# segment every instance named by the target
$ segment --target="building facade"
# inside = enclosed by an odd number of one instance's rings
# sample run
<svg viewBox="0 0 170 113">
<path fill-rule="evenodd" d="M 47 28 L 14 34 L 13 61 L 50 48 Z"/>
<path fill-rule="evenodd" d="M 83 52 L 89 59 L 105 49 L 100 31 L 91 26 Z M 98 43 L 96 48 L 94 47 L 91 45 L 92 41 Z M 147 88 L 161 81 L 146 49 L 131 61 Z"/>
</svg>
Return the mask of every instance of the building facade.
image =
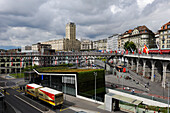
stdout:
<svg viewBox="0 0 170 113">
<path fill-rule="evenodd" d="M 93 43 L 93 49 L 98 50 L 106 50 L 107 48 L 107 39 L 103 39 L 95 41 Z"/>
<path fill-rule="evenodd" d="M 108 37 L 107 40 L 107 51 L 112 51 L 110 50 L 114 51 L 112 50 L 118 50 L 118 34 L 114 34 L 114 35 Z"/>
<path fill-rule="evenodd" d="M 25 46 L 22 46 L 21 48 L 21 52 L 26 52 L 27 53 L 34 52 L 32 50 L 32 46 L 27 46 L 29 45 Z"/>
<path fill-rule="evenodd" d="M 170 48 L 170 22 L 169 22 L 165 24 L 164 24 L 159 31 L 159 44 L 160 48 Z"/>
<path fill-rule="evenodd" d="M 65 43 L 64 39 L 60 39 L 56 40 L 51 40 L 44 42 L 41 43 L 44 44 L 50 44 L 52 49 L 56 50 L 57 51 L 63 51 L 64 49 L 64 43 Z"/>
<path fill-rule="evenodd" d="M 122 34 L 118 35 L 118 50 L 122 50 L 121 46 L 122 40 L 121 39 L 122 35 L 120 35 Z"/>
<path fill-rule="evenodd" d="M 93 98 L 94 100 L 95 94 L 95 89 L 94 82 L 96 79 L 96 91 L 97 89 L 96 96 L 96 100 L 103 102 L 104 101 L 105 87 L 105 72 L 103 69 L 97 70 L 96 69 L 88 71 L 86 68 L 85 71 L 84 71 L 77 69 L 76 68 L 77 72 L 75 70 L 74 73 L 71 69 L 67 69 L 66 67 L 65 71 L 62 71 L 62 73 L 59 69 L 58 72 L 52 71 L 54 72 L 49 72 L 41 71 L 34 69 L 34 71 L 35 73 L 30 74 L 30 72 L 26 72 L 24 73 L 24 77 L 25 81 L 33 83 L 40 84 L 44 87 L 49 87 L 63 92 L 67 94 L 72 95 L 76 97 L 83 97 L 92 99 Z M 95 80 L 94 74 L 95 72 L 97 75 Z M 43 75 L 43 80 L 42 78 Z M 62 68 L 64 68 L 63 66 Z M 99 90 L 101 91 L 98 91 Z"/>
<path fill-rule="evenodd" d="M 49 44 L 53 47 L 51 48 L 54 49 L 57 51 L 79 51 L 80 49 L 80 44 L 81 44 L 79 40 L 76 39 L 76 25 L 73 23 L 71 22 L 67 24 L 66 27 L 66 37 L 62 39 L 55 40 L 45 41 L 47 42 L 42 42 L 42 44 Z"/>
<path fill-rule="evenodd" d="M 90 40 L 86 39 L 82 39 L 81 42 L 81 50 L 92 50 L 93 48 L 93 42 Z"/>
<path fill-rule="evenodd" d="M 134 43 L 138 49 L 142 50 L 142 49 L 144 46 L 145 45 L 149 48 L 155 48 L 155 42 L 154 44 L 155 40 L 154 33 L 150 30 L 144 25 L 143 26 L 139 26 L 135 28 L 132 30 L 131 29 L 127 31 L 122 35 L 121 42 L 121 46 L 122 50 L 124 48 L 124 44 L 128 41 L 130 41 L 134 42 Z"/>
<path fill-rule="evenodd" d="M 32 44 L 32 51 L 35 52 L 39 52 L 44 53 L 46 51 L 44 50 L 51 49 L 52 48 L 50 44 L 46 44 L 39 43 L 35 44 Z"/>
</svg>

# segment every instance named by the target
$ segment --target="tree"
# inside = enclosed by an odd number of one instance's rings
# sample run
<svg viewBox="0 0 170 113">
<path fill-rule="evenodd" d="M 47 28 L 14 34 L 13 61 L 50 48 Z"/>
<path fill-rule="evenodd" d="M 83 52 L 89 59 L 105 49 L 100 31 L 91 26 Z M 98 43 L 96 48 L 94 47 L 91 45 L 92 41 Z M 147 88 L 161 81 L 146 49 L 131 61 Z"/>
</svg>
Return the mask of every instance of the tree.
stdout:
<svg viewBox="0 0 170 113">
<path fill-rule="evenodd" d="M 134 51 L 136 51 L 136 46 L 133 41 L 133 42 L 132 41 L 130 42 L 128 41 L 124 44 L 124 49 L 132 52 L 132 50 Z M 131 50 L 131 49 L 133 49 Z"/>
</svg>

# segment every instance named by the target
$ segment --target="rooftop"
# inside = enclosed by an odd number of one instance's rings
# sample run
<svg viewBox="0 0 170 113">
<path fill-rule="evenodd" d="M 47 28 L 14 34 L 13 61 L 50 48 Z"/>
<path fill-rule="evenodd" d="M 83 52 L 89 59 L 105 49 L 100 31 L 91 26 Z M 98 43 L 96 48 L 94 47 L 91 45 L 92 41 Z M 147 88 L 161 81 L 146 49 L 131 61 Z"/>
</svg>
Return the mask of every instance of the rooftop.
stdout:
<svg viewBox="0 0 170 113">
<path fill-rule="evenodd" d="M 41 88 L 38 90 L 43 91 L 54 94 L 55 96 L 55 94 L 59 94 L 63 92 L 59 91 L 46 87 L 42 87 L 44 88 Z"/>
<path fill-rule="evenodd" d="M 169 29 L 168 27 L 170 26 L 170 20 L 169 22 L 163 25 L 159 31 Z"/>
<path fill-rule="evenodd" d="M 47 67 L 37 68 L 36 70 L 39 72 L 81 72 L 94 71 L 101 70 L 99 69 L 71 69 L 68 67 L 60 66 L 58 67 Z"/>
</svg>

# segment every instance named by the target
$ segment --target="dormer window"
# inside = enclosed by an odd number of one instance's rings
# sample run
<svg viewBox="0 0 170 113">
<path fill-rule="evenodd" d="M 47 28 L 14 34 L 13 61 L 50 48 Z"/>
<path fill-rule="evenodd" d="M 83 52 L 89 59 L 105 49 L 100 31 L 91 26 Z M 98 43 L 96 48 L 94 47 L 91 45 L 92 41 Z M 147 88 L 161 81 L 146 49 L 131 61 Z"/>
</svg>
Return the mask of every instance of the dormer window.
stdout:
<svg viewBox="0 0 170 113">
<path fill-rule="evenodd" d="M 170 25 L 168 25 L 167 28 L 170 28 Z"/>
</svg>

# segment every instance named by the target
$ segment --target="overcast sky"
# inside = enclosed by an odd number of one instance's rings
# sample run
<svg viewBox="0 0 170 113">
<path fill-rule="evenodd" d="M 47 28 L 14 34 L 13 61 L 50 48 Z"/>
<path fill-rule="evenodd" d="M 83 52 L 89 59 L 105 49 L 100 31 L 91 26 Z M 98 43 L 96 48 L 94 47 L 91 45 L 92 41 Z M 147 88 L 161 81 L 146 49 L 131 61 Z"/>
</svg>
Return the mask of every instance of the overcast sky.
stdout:
<svg viewBox="0 0 170 113">
<path fill-rule="evenodd" d="M 17 46 L 30 45 L 35 43 L 49 40 L 60 39 L 65 37 L 65 27 L 68 22 L 73 22 L 76 24 L 77 36 L 78 39 L 83 38 L 87 38 L 93 40 L 103 39 L 113 34 L 118 33 L 123 33 L 127 30 L 132 29 L 136 27 L 141 25 L 145 25 L 154 32 L 161 28 L 162 25 L 170 21 L 170 0 L 0 0 L 0 46 Z"/>
</svg>

